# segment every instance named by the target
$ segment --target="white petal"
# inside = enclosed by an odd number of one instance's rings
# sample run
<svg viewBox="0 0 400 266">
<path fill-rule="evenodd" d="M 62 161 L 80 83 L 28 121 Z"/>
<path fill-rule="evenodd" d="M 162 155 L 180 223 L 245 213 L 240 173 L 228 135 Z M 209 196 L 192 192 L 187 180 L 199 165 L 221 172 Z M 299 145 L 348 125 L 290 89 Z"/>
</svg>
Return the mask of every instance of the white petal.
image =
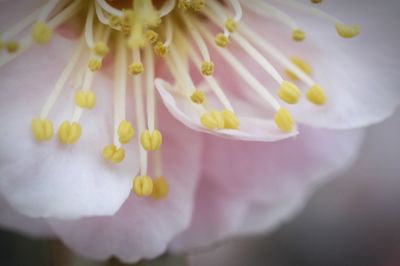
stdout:
<svg viewBox="0 0 400 266">
<path fill-rule="evenodd" d="M 124 262 L 134 263 L 143 258 L 154 258 L 166 252 L 167 245 L 175 235 L 183 230 L 189 225 L 193 206 L 193 199 L 201 165 L 202 143 L 201 135 L 195 133 L 184 127 L 167 114 L 164 108 L 160 112 L 161 133 L 163 132 L 164 142 L 162 146 L 164 174 L 169 183 L 170 192 L 167 198 L 157 201 L 145 198 L 138 198 L 134 195 L 130 196 L 122 207 L 114 216 L 86 218 L 74 221 L 51 221 L 51 226 L 64 243 L 82 256 L 100 260 L 115 256 Z"/>
<path fill-rule="evenodd" d="M 0 120 L 3 128 L 1 132 L 0 151 L 1 162 L 0 167 L 0 192 L 10 205 L 23 214 L 34 217 L 72 218 L 95 215 L 113 215 L 128 196 L 131 186 L 131 176 L 137 174 L 138 166 L 136 153 L 137 145 L 128 149 L 127 158 L 120 166 L 109 165 L 102 159 L 101 152 L 103 146 L 112 142 L 112 124 L 111 83 L 100 74 L 96 76 L 93 89 L 97 95 L 97 105 L 93 110 L 84 112 L 81 122 L 83 132 L 80 141 L 74 145 L 66 147 L 59 144 L 56 136 L 51 142 L 41 143 L 34 141 L 30 131 L 31 119 L 37 115 L 71 54 L 75 43 L 60 37 L 56 36 L 47 47 L 35 47 L 1 69 L 0 78 L 2 80 L 0 96 L 1 105 Z M 69 82 L 50 116 L 56 131 L 59 124 L 72 118 L 74 90 L 78 88 L 80 83 Z"/>
</svg>

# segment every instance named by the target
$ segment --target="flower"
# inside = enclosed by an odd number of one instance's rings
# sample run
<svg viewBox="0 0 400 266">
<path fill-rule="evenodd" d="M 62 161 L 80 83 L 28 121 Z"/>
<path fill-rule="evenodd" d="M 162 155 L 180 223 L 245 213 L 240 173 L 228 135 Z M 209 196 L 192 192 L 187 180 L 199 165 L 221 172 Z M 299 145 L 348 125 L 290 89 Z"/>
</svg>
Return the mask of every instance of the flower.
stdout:
<svg viewBox="0 0 400 266">
<path fill-rule="evenodd" d="M 391 84 L 398 63 L 369 50 L 378 47 L 374 37 L 366 49 L 363 38 L 343 41 L 332 33 L 335 29 L 343 38 L 358 36 L 359 26 L 349 26 L 332 16 L 305 5 L 288 0 L 273 5 L 268 1 L 153 1 L 105 1 L 65 1 L 51 0 L 2 34 L 3 43 L 8 50 L 0 60 L 2 127 L 0 146 L 0 194 L 4 201 L 3 224 L 20 230 L 53 233 L 81 255 L 103 260 L 112 255 L 131 262 L 160 255 L 167 250 L 178 252 L 201 246 L 236 235 L 270 230 L 299 210 L 316 183 L 347 166 L 356 155 L 362 139 L 362 130 L 356 128 L 378 122 L 390 115 L 399 103 L 399 93 Z M 302 10 L 323 18 L 333 30 L 317 25 L 314 20 L 284 13 L 276 8 L 282 5 L 284 10 Z M 386 37 L 377 23 L 372 30 L 367 27 L 362 31 L 377 37 Z M 16 9 L 22 12 L 28 4 L 15 5 L 9 1 L 2 10 Z M 395 42 L 387 41 L 385 49 L 394 51 Z M 73 28 L 81 29 L 82 33 L 75 37 Z M 302 57 L 307 55 L 315 70 Z M 20 33 L 22 37 L 19 42 L 12 38 Z M 360 65 L 359 60 L 367 60 L 368 66 Z M 301 21 L 305 30 L 301 30 L 296 21 Z M 288 53 L 297 55 L 289 61 Z"/>
</svg>

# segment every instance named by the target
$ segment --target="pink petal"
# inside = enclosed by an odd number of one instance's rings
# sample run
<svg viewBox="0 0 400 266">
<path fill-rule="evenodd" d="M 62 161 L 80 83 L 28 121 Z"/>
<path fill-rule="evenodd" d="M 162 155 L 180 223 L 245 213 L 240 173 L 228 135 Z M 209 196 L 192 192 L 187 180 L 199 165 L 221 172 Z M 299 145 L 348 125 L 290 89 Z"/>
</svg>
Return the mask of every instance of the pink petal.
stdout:
<svg viewBox="0 0 400 266">
<path fill-rule="evenodd" d="M 291 111 L 298 122 L 312 126 L 336 129 L 342 129 L 359 127 L 379 122 L 391 115 L 400 103 L 400 92 L 397 80 L 398 75 L 399 61 L 396 56 L 400 42 L 395 33 L 400 26 L 397 10 L 397 5 L 394 1 L 383 4 L 372 0 L 368 0 L 361 5 L 358 1 L 340 1 L 328 2 L 318 7 L 340 18 L 348 24 L 361 24 L 361 35 L 349 40 L 338 37 L 334 25 L 310 16 L 297 10 L 285 8 L 306 33 L 307 37 L 304 43 L 295 43 L 291 40 L 290 30 L 272 23 L 266 24 L 264 19 L 254 19 L 250 21 L 253 29 L 265 24 L 265 30 L 260 33 L 270 42 L 288 56 L 299 56 L 312 64 L 314 71 L 312 78 L 325 89 L 328 97 L 328 103 L 322 107 L 315 106 L 304 99 L 297 105 L 291 107 Z"/>
<path fill-rule="evenodd" d="M 130 196 L 122 207 L 114 216 L 106 217 L 96 217 L 86 218 L 74 221 L 51 221 L 52 228 L 65 244 L 82 256 L 102 260 L 114 255 L 124 262 L 135 262 L 143 258 L 153 258 L 164 253 L 168 244 L 174 236 L 189 225 L 193 206 L 193 199 L 200 168 L 202 143 L 200 135 L 194 133 L 182 126 L 166 113 L 163 108 L 160 119 L 161 127 L 165 141 L 162 148 L 165 177 L 169 182 L 170 192 L 168 197 L 159 201 L 142 198 L 138 198 L 134 195 Z"/>
<path fill-rule="evenodd" d="M 158 78 L 155 83 L 159 93 L 166 107 L 173 116 L 188 127 L 194 130 L 218 136 L 234 139 L 253 141 L 275 141 L 291 137 L 297 135 L 297 130 L 287 134 L 280 131 L 271 118 L 270 120 L 244 116 L 240 116 L 240 110 L 238 110 L 238 118 L 240 121 L 240 130 L 231 130 L 227 129 L 221 130 L 209 130 L 200 123 L 200 117 L 193 106 L 188 99 L 181 95 L 170 93 L 172 86 L 165 81 Z"/>
<path fill-rule="evenodd" d="M 0 176 L 0 191 L 6 201 L 20 213 L 34 217 L 72 218 L 95 215 L 112 215 L 118 210 L 129 194 L 131 185 L 131 176 L 137 174 L 138 166 L 136 152 L 137 146 L 129 147 L 126 161 L 117 166 L 107 164 L 101 156 L 101 149 L 112 141 L 112 105 L 110 101 L 112 84 L 100 74 L 96 76 L 93 89 L 97 95 L 97 106 L 93 110 L 84 112 L 81 122 L 83 133 L 79 142 L 67 148 L 59 144 L 56 138 L 50 142 L 40 144 L 33 140 L 30 129 L 31 119 L 37 115 L 54 85 L 56 80 L 71 54 L 75 43 L 60 37 L 56 36 L 47 47 L 35 47 L 1 69 L 0 76 L 2 82 L 0 94 L 1 110 L 0 120 L 2 125 L 0 148 Z M 74 91 L 81 83 L 71 82 L 66 87 L 50 116 L 56 131 L 59 124 L 72 117 Z"/>
<path fill-rule="evenodd" d="M 25 17 L 32 13 L 36 8 L 40 7 L 44 2 L 40 0 L 5 0 L 0 2 L 0 8 L 1 12 L 0 19 L 0 31 L 3 32 L 7 30 L 7 29 L 15 24 Z"/>
<path fill-rule="evenodd" d="M 304 205 L 305 201 L 304 191 L 289 196 L 277 202 L 260 204 L 256 204 L 247 202 L 228 193 L 213 183 L 212 180 L 203 179 L 196 194 L 196 202 L 195 209 L 190 227 L 176 237 L 172 242 L 170 246 L 171 251 L 180 253 L 203 248 L 206 248 L 211 245 L 240 235 L 269 232 L 298 213 Z"/>
<path fill-rule="evenodd" d="M 272 202 L 287 197 L 296 191 L 307 190 L 312 183 L 322 181 L 326 177 L 346 167 L 354 160 L 363 138 L 363 131 L 359 130 L 345 131 L 319 130 L 303 127 L 298 138 L 272 143 L 250 143 L 218 139 L 211 136 L 207 137 L 205 152 L 204 177 L 211 179 L 219 186 L 240 199 L 246 201 L 253 201 L 261 203 Z"/>
<path fill-rule="evenodd" d="M 308 197 L 316 187 L 334 173 L 343 170 L 354 160 L 362 140 L 363 132 L 359 130 L 345 131 L 315 130 L 304 127 L 296 140 L 289 140 L 272 143 L 256 143 L 234 142 L 207 136 L 204 175 L 196 195 L 196 203 L 190 227 L 176 237 L 169 247 L 173 252 L 184 252 L 192 249 L 203 248 L 217 242 L 242 235 L 271 231 L 284 222 L 296 215 L 303 207 Z"/>
</svg>

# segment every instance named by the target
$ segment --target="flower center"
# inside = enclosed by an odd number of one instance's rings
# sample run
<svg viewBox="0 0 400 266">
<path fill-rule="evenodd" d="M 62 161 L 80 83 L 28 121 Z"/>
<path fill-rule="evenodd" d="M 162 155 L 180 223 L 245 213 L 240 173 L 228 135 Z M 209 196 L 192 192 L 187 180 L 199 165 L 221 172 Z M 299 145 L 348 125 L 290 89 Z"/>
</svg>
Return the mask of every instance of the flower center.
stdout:
<svg viewBox="0 0 400 266">
<path fill-rule="evenodd" d="M 2 43 L 9 53 L 0 58 L 0 65 L 5 64 L 30 46 L 34 42 L 40 45 L 48 43 L 55 28 L 82 11 L 85 15 L 83 31 L 73 55 L 65 67 L 42 109 L 39 116 L 32 121 L 32 131 L 36 141 L 50 141 L 54 135 L 53 124 L 48 118 L 68 80 L 73 76 L 82 77 L 80 87 L 75 90 L 75 108 L 71 117 L 60 124 L 57 134 L 60 142 L 67 145 L 77 143 L 84 130 L 80 123 L 81 116 L 96 105 L 96 96 L 92 84 L 103 64 L 103 60 L 110 52 L 114 52 L 114 92 L 113 96 L 114 118 L 113 139 L 103 147 L 102 154 L 105 160 L 114 164 L 121 163 L 125 158 L 125 147 L 134 139 L 136 127 L 139 144 L 140 171 L 133 182 L 133 191 L 139 196 L 151 196 L 156 199 L 165 198 L 168 192 L 168 183 L 161 173 L 161 149 L 163 140 L 156 118 L 157 109 L 154 84 L 156 56 L 164 59 L 177 85 L 177 91 L 198 112 L 198 122 L 205 130 L 216 131 L 222 130 L 231 131 L 240 130 L 240 122 L 231 102 L 213 75 L 215 66 L 209 51 L 210 47 L 215 46 L 215 50 L 249 86 L 249 91 L 256 93 L 275 114 L 273 118 L 278 129 L 284 132 L 291 132 L 296 126 L 290 113 L 282 104 L 294 105 L 300 101 L 303 93 L 295 83 L 299 82 L 307 86 L 306 97 L 314 105 L 324 105 L 328 100 L 323 89 L 311 77 L 312 67 L 299 57 L 288 58 L 277 48 L 261 37 L 256 30 L 242 22 L 243 11 L 242 5 L 249 11 L 278 20 L 291 30 L 293 40 L 299 42 L 305 39 L 305 32 L 299 28 L 294 20 L 276 7 L 260 0 L 243 1 L 235 0 L 160 0 L 156 1 L 140 0 L 93 0 L 89 1 L 69 0 L 50 0 L 45 4 L 4 33 Z M 346 25 L 336 18 L 306 5 L 290 0 L 282 0 L 282 3 L 333 23 L 339 35 L 349 39 L 359 33 L 359 27 Z M 229 44 L 233 41 L 276 82 L 276 89 L 266 88 L 241 62 L 229 49 Z M 194 63 L 205 81 L 223 109 L 211 108 L 206 98 L 210 95 L 194 83 L 187 61 Z M 132 81 L 135 104 L 136 125 L 126 119 L 126 97 L 129 79 Z M 33 23 L 31 34 L 17 42 L 11 38 Z M 151 152 L 154 160 L 156 179 L 151 178 L 148 173 L 148 159 Z M 263 54 L 266 54 L 285 69 L 287 80 Z M 209 23 L 220 29 L 220 33 L 212 33 Z"/>
</svg>

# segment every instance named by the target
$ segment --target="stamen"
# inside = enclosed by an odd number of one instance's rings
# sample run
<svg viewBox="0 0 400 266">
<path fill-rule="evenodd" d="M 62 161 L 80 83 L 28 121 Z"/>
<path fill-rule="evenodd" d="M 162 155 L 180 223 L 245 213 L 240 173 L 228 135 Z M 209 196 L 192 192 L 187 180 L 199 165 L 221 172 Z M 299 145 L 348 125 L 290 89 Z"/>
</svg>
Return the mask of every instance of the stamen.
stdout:
<svg viewBox="0 0 400 266">
<path fill-rule="evenodd" d="M 149 196 L 152 194 L 153 190 L 153 180 L 148 176 L 138 176 L 134 179 L 133 184 L 133 190 L 137 196 L 141 197 L 144 196 Z"/>
<path fill-rule="evenodd" d="M 323 105 L 327 102 L 327 98 L 324 91 L 321 87 L 317 85 L 313 85 L 308 91 L 306 95 L 308 100 L 313 103 L 317 105 Z"/>
<path fill-rule="evenodd" d="M 36 43 L 41 45 L 46 44 L 47 44 L 52 36 L 53 32 L 51 28 L 45 23 L 43 21 L 39 21 L 33 26 L 32 31 L 32 38 Z"/>
<path fill-rule="evenodd" d="M 37 141 L 46 141 L 51 140 L 54 134 L 53 125 L 51 121 L 47 119 L 36 118 L 32 120 L 31 128 L 34 136 Z"/>
<path fill-rule="evenodd" d="M 48 17 L 53 10 L 56 6 L 60 0 L 50 0 L 46 3 L 48 4 L 45 4 L 40 13 L 39 16 L 38 20 L 41 21 L 46 21 Z"/>
<path fill-rule="evenodd" d="M 153 130 L 151 133 L 149 130 L 145 130 L 141 135 L 141 138 L 140 138 L 142 146 L 146 151 L 152 151 L 159 150 L 162 144 L 162 137 L 161 133 L 157 130 Z"/>
<path fill-rule="evenodd" d="M 284 81 L 282 83 L 278 92 L 279 97 L 284 101 L 289 104 L 296 104 L 301 96 L 301 92 L 298 87 L 294 84 L 290 82 Z"/>
<path fill-rule="evenodd" d="M 168 183 L 164 177 L 162 176 L 158 176 L 153 182 L 153 190 L 151 196 L 153 199 L 158 200 L 162 199 L 167 197 L 169 192 L 169 187 Z"/>
<path fill-rule="evenodd" d="M 292 116 L 289 111 L 284 108 L 280 108 L 276 114 L 274 118 L 276 124 L 282 131 L 287 133 L 292 132 L 295 126 L 295 123 Z"/>
<path fill-rule="evenodd" d="M 224 49 L 219 49 L 218 51 L 220 54 L 236 71 L 250 86 L 253 89 L 265 100 L 276 110 L 280 110 L 280 106 L 277 101 L 261 83 L 240 63 L 238 59 Z M 213 38 L 210 32 L 201 25 L 197 23 L 196 25 L 206 38 L 211 43 Z"/>
<path fill-rule="evenodd" d="M 165 25 L 166 31 L 166 39 L 163 46 L 168 47 L 171 45 L 173 38 L 173 28 L 172 24 L 171 19 L 172 18 L 168 17 L 166 19 L 166 27 Z"/>
<path fill-rule="evenodd" d="M 314 16 L 334 24 L 339 35 L 344 38 L 352 38 L 356 36 L 360 33 L 360 27 L 357 25 L 347 25 L 337 18 L 312 6 L 310 6 L 297 2 L 290 0 L 282 0 L 282 2 L 286 4 L 304 12 L 306 12 Z"/>
<path fill-rule="evenodd" d="M 204 9 L 206 5 L 206 0 L 191 0 L 191 9 L 196 12 L 198 12 Z"/>
<path fill-rule="evenodd" d="M 225 121 L 224 117 L 221 112 L 220 112 L 217 110 L 212 110 L 211 112 L 207 112 L 202 115 L 200 119 L 200 121 L 205 128 L 212 130 L 224 129 L 225 125 Z"/>
<path fill-rule="evenodd" d="M 300 58 L 298 57 L 292 57 L 291 56 L 290 61 L 296 66 L 303 72 L 309 76 L 312 74 L 312 66 Z M 299 77 L 294 73 L 288 69 L 287 70 L 286 68 L 285 73 L 291 80 L 295 81 L 299 80 Z"/>
<path fill-rule="evenodd" d="M 176 4 L 176 0 L 167 0 L 166 4 L 165 2 L 164 4 L 159 11 L 160 15 L 160 17 L 163 17 L 171 13 L 173 10 Z"/>
<path fill-rule="evenodd" d="M 53 90 L 49 96 L 41 111 L 40 116 L 41 119 L 45 119 L 49 114 L 54 105 L 62 91 L 68 79 L 75 68 L 77 64 L 79 59 L 81 58 L 81 54 L 83 50 L 84 46 L 84 40 L 83 35 L 80 39 L 79 43 L 72 56 L 69 60 L 68 63 L 61 74 L 56 83 Z"/>
<path fill-rule="evenodd" d="M 96 1 L 101 7 L 103 9 L 107 12 L 114 16 L 121 17 L 123 16 L 123 12 L 111 6 L 104 0 L 96 0 Z"/>
<path fill-rule="evenodd" d="M 85 37 L 87 44 L 90 49 L 93 49 L 95 45 L 94 42 L 93 32 L 94 14 L 94 6 L 91 4 L 89 8 L 88 13 L 86 18 L 85 27 Z"/>
<path fill-rule="evenodd" d="M 155 74 L 154 73 L 155 66 L 154 65 L 154 59 L 153 54 L 150 48 L 151 47 L 146 46 L 145 51 L 146 79 L 147 91 L 146 89 L 147 97 L 147 112 L 148 124 L 148 128 L 151 132 L 155 130 L 155 124 L 156 106 L 155 97 L 154 78 Z"/>
<path fill-rule="evenodd" d="M 243 1 L 243 3 L 246 7 L 248 9 L 255 13 L 265 16 L 271 17 L 282 23 L 292 29 L 292 31 L 299 28 L 296 22 L 288 15 L 272 5 L 271 5 L 264 1 Z"/>
<path fill-rule="evenodd" d="M 236 22 L 240 20 L 242 17 L 242 8 L 240 2 L 237 0 L 229 0 L 229 1 L 233 8 L 235 13 L 235 17 L 234 19 Z"/>
<path fill-rule="evenodd" d="M 43 7 L 42 6 L 38 8 L 37 9 L 27 16 L 23 18 L 17 23 L 11 27 L 1 35 L 4 40 L 8 40 L 10 39 L 16 35 L 21 32 L 35 21 L 39 15 Z"/>
<path fill-rule="evenodd" d="M 213 70 L 213 67 L 207 46 L 204 40 L 190 19 L 184 14 L 182 16 L 187 27 L 190 33 L 198 48 L 202 55 L 204 63 L 203 62 L 202 69 L 203 67 L 206 69 Z M 213 71 L 207 71 L 203 72 L 203 71 L 201 72 L 205 75 L 212 74 Z"/>
<path fill-rule="evenodd" d="M 61 143 L 64 144 L 72 144 L 76 143 L 79 139 L 81 135 L 82 130 L 80 124 L 76 122 L 74 122 L 64 121 L 59 128 L 58 132 L 58 136 Z"/>
<path fill-rule="evenodd" d="M 140 50 L 136 48 L 132 50 L 132 55 L 133 63 L 131 63 L 128 69 L 128 70 L 131 75 L 137 75 L 143 73 L 144 69 L 143 63 L 141 61 L 141 57 Z"/>
<path fill-rule="evenodd" d="M 250 55 L 252 59 L 256 61 L 278 84 L 280 84 L 284 81 L 280 74 L 278 72 L 268 60 L 253 46 L 244 38 L 238 34 L 232 36 L 233 39 Z"/>
<path fill-rule="evenodd" d="M 81 1 L 77 0 L 76 0 L 56 16 L 50 20 L 47 24 L 49 28 L 53 29 L 57 27 L 76 14 L 79 10 L 83 8 L 84 6 Z M 28 49 L 32 44 L 32 39 L 30 35 L 23 37 L 17 44 L 17 51 L 5 57 L 0 57 L 0 67 L 5 64 L 9 62 Z"/>
<path fill-rule="evenodd" d="M 205 103 L 206 99 L 204 92 L 200 90 L 196 90 L 191 96 L 192 97 L 190 97 L 193 102 L 197 104 L 201 104 Z"/>
<path fill-rule="evenodd" d="M 210 76 L 206 77 L 205 78 L 206 82 L 207 82 L 217 97 L 224 107 L 224 108 L 233 112 L 233 108 L 229 100 L 218 83 L 215 79 L 214 77 Z M 188 52 L 190 57 L 195 63 L 196 64 L 200 64 L 201 59 L 195 51 L 189 48 Z M 193 98 L 191 98 L 195 103 L 197 102 L 193 100 Z M 197 95 L 195 98 L 199 98 Z"/>
<path fill-rule="evenodd" d="M 293 63 L 276 48 L 269 43 L 265 40 L 260 37 L 248 27 L 243 24 L 243 31 L 251 41 L 257 45 L 261 49 L 262 49 L 288 70 L 298 77 L 300 80 L 310 87 L 312 87 L 317 84 L 304 72 L 297 65 Z M 327 100 L 325 97 L 325 103 Z M 323 91 L 321 87 L 319 88 Z"/>
<path fill-rule="evenodd" d="M 118 148 L 113 144 L 109 144 L 111 145 L 108 145 L 103 149 L 102 154 L 104 158 L 112 163 L 119 163 L 123 161 L 125 157 L 125 150 L 122 148 Z"/>
<path fill-rule="evenodd" d="M 135 102 L 136 109 L 136 113 L 137 127 L 139 132 L 144 132 L 145 130 L 145 117 L 143 103 L 142 80 L 142 76 L 140 75 L 136 75 L 134 76 L 133 77 L 133 86 Z M 148 156 L 147 152 L 144 150 L 143 146 L 139 146 L 140 164 L 140 174 L 141 176 L 145 176 L 147 172 Z M 138 135 L 139 143 L 141 142 L 141 137 L 142 136 Z"/>
<path fill-rule="evenodd" d="M 227 129 L 233 129 L 238 130 L 240 126 L 240 122 L 236 115 L 231 111 L 229 110 L 225 110 L 221 113 L 224 120 L 224 128 Z"/>
<path fill-rule="evenodd" d="M 14 53 L 18 51 L 20 47 L 20 44 L 16 41 L 7 41 L 5 44 L 5 46 L 8 52 L 10 53 Z"/>
</svg>

